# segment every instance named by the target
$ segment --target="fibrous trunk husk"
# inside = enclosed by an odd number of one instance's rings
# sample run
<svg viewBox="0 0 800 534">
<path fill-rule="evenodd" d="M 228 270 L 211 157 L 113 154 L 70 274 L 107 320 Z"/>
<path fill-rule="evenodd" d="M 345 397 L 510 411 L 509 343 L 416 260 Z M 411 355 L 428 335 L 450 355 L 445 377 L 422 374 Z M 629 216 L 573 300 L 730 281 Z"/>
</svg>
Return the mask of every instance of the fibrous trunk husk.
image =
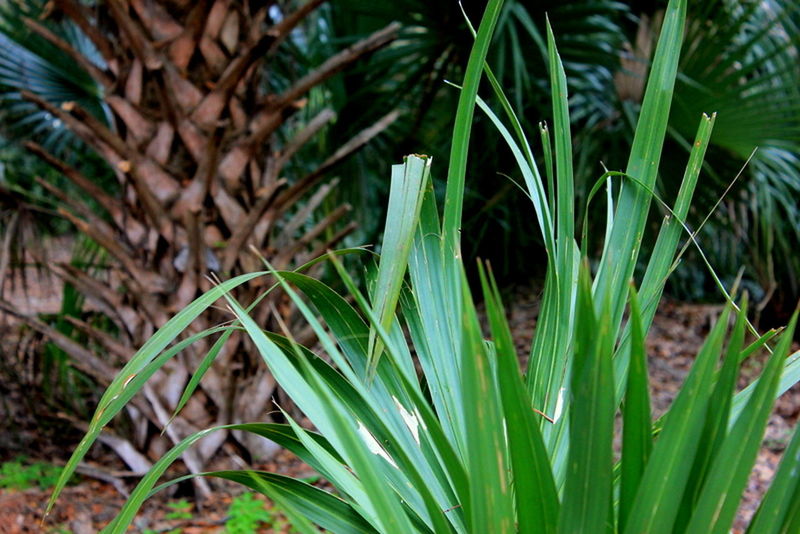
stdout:
<svg viewBox="0 0 800 534">
<path fill-rule="evenodd" d="M 296 206 L 335 165 L 397 119 L 395 111 L 344 144 L 315 169 L 302 176 L 285 176 L 286 162 L 336 115 L 331 109 L 322 109 L 281 146 L 272 135 L 307 105 L 306 93 L 361 57 L 389 43 L 398 32 L 393 24 L 340 51 L 290 84 L 282 94 L 267 94 L 264 81 L 279 46 L 323 1 L 309 0 L 274 18 L 276 3 L 221 0 L 182 2 L 163 0 L 108 0 L 90 8 L 76 0 L 55 0 L 56 9 L 78 26 L 94 44 L 105 64 L 98 66 L 48 30 L 43 21 L 28 21 L 29 28 L 68 54 L 103 86 L 105 103 L 114 119 L 109 125 L 72 102 L 49 103 L 31 91 L 22 96 L 54 116 L 105 159 L 117 175 L 121 193 L 113 196 L 97 186 L 77 168 L 68 165 L 33 142 L 27 147 L 60 172 L 106 212 L 97 216 L 83 199 L 71 197 L 53 185 L 45 185 L 62 202 L 61 214 L 107 251 L 115 267 L 113 277 L 101 280 L 69 265 L 55 266 L 54 271 L 86 296 L 93 309 L 105 314 L 119 330 L 116 338 L 77 318 L 72 324 L 104 352 L 102 356 L 31 317 L 22 318 L 68 353 L 77 367 L 102 385 L 168 318 L 210 287 L 209 271 L 227 277 L 259 266 L 249 248 L 254 247 L 280 270 L 335 245 L 355 227 L 343 222 L 349 208 L 343 205 L 306 224 L 331 188 L 323 185 L 299 211 Z M 211 344 L 200 342 L 169 362 L 151 381 L 131 407 L 141 433 L 128 437 L 138 449 L 155 455 L 193 431 L 215 424 L 266 419 L 275 385 L 268 372 L 252 357 L 245 339 L 235 333 L 203 380 L 195 398 L 169 426 L 164 439 L 152 430 L 165 426 L 189 378 Z M 226 438 L 224 431 L 183 458 L 191 471 L 200 471 Z M 222 307 L 191 325 L 194 332 L 231 319 Z M 254 459 L 272 452 L 272 444 L 244 442 Z M 258 283 L 237 290 L 236 297 L 247 304 L 258 295 Z M 268 321 L 272 309 L 291 311 L 286 301 L 253 314 L 262 324 Z M 294 211 L 284 225 L 277 223 Z"/>
</svg>

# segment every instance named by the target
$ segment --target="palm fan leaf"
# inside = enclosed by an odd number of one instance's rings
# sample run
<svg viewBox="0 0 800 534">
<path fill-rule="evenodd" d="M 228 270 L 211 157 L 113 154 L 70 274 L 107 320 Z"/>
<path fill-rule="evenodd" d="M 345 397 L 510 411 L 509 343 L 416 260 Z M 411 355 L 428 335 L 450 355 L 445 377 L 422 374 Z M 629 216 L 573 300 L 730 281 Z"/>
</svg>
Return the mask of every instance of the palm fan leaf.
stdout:
<svg viewBox="0 0 800 534">
<path fill-rule="evenodd" d="M 31 0 L 26 2 L 7 2 L 0 7 L 0 101 L 3 105 L 2 122 L 4 136 L 10 139 L 21 140 L 33 139 L 57 155 L 64 155 L 82 144 L 58 119 L 20 96 L 22 91 L 31 91 L 51 103 L 61 105 L 67 102 L 74 102 L 108 124 L 110 115 L 103 101 L 102 86 L 67 54 L 32 30 L 33 26 L 44 27 L 45 4 Z M 90 62 L 101 68 L 102 59 L 88 38 L 67 21 L 47 21 L 46 28 L 81 54 Z"/>
</svg>

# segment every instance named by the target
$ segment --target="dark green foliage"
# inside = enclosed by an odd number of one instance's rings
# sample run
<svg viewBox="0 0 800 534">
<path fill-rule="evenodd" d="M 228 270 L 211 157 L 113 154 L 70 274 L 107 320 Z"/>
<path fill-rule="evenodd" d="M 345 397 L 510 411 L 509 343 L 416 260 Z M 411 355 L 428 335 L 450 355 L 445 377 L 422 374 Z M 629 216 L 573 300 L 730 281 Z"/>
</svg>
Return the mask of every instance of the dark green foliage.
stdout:
<svg viewBox="0 0 800 534">
<path fill-rule="evenodd" d="M 34 487 L 41 489 L 47 489 L 52 487 L 57 481 L 60 474 L 61 468 L 57 466 L 43 462 L 38 461 L 32 462 L 27 458 L 22 455 L 12 460 L 0 464 L 0 489 L 24 490 Z"/>
<path fill-rule="evenodd" d="M 686 46 L 682 55 L 657 190 L 667 200 L 677 195 L 683 157 L 690 146 L 699 113 L 719 112 L 723 122 L 712 139 L 705 167 L 712 180 L 703 180 L 688 223 L 696 229 L 709 213 L 714 213 L 698 237 L 725 285 L 730 287 L 740 266 L 744 268 L 744 283 L 754 296 L 756 314 L 768 304 L 775 324 L 784 324 L 800 293 L 800 261 L 793 252 L 800 243 L 800 214 L 795 200 L 800 194 L 800 71 L 797 24 L 800 5 L 790 0 L 730 2 L 716 0 L 688 3 Z M 534 131 L 540 120 L 552 124 L 547 85 L 545 13 L 553 26 L 569 84 L 570 116 L 574 126 L 576 207 L 579 213 L 585 208 L 589 189 L 604 169 L 622 170 L 638 113 L 664 2 L 531 2 L 509 1 L 504 4 L 488 60 L 527 132 Z M 339 97 L 352 97 L 348 104 L 356 123 L 378 115 L 390 103 L 402 103 L 407 114 L 375 145 L 376 151 L 361 154 L 348 173 L 359 178 L 348 198 L 363 209 L 357 210 L 367 230 L 383 217 L 376 212 L 386 166 L 377 155 L 393 154 L 395 159 L 423 148 L 437 159 L 447 154 L 449 143 L 446 120 L 453 112 L 457 95 L 443 81 L 460 79 L 470 44 L 462 14 L 455 2 L 385 2 L 377 9 L 372 2 L 345 0 L 331 10 L 332 25 L 346 33 L 365 33 L 389 19 L 404 22 L 403 39 L 375 56 L 366 67 L 343 77 Z M 497 144 L 491 127 L 479 116 L 472 138 L 472 147 L 487 147 L 470 158 L 470 174 L 479 177 L 466 187 L 465 224 L 471 239 L 464 243 L 464 254 L 492 259 L 499 273 L 524 278 L 545 274 L 525 260 L 540 253 L 541 239 L 524 229 L 529 221 L 524 198 L 516 194 L 513 183 L 521 181 L 506 150 Z M 701 257 L 690 248 L 670 285 L 670 292 L 689 298 L 706 298 L 718 290 Z M 755 156 L 716 211 L 715 205 L 756 146 Z M 480 2 L 465 2 L 465 12 L 475 23 Z M 660 214 L 656 209 L 647 228 L 656 227 Z M 650 247 L 653 233 L 649 230 L 643 246 Z M 603 244 L 597 236 L 592 245 L 598 251 Z"/>
</svg>

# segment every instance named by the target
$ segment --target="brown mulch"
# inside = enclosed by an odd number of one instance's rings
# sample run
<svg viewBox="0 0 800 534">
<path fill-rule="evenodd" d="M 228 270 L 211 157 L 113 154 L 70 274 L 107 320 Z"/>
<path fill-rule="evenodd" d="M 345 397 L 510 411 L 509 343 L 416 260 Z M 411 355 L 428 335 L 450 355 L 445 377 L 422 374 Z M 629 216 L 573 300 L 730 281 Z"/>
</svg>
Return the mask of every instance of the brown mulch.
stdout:
<svg viewBox="0 0 800 534">
<path fill-rule="evenodd" d="M 0 534 L 41 532 L 82 534 L 96 532 L 112 519 L 126 498 L 110 484 L 85 477 L 76 485 L 66 488 L 45 525 L 41 524 L 43 510 L 50 492 L 36 489 L 20 491 L 0 489 Z M 647 343 L 651 381 L 651 393 L 655 416 L 663 413 L 672 401 L 711 325 L 721 311 L 720 306 L 692 305 L 666 300 L 661 305 Z M 56 430 L 49 436 L 37 434 L 43 428 L 21 409 L 26 391 L 14 390 L 13 385 L 0 382 L 0 449 L 0 462 L 22 452 L 55 464 L 62 464 L 81 435 L 51 421 Z M 242 491 L 237 485 L 213 479 L 214 494 L 210 498 L 192 505 L 192 519 L 170 519 L 168 503 L 183 498 L 191 500 L 191 485 L 185 484 L 148 500 L 134 523 L 136 532 L 168 532 L 179 527 L 184 534 L 223 532 L 229 506 L 234 496 Z M 800 388 L 795 387 L 780 398 L 769 424 L 761 451 L 748 483 L 733 532 L 742 532 L 757 506 L 777 468 L 781 453 L 800 414 Z M 529 350 L 534 319 L 538 311 L 536 295 L 528 289 L 519 289 L 508 298 L 512 328 L 521 353 Z M 302 477 L 310 475 L 309 468 L 285 451 L 269 462 L 256 468 Z M 108 470 L 125 469 L 111 453 L 100 451 L 90 458 L 92 465 Z M 743 369 L 742 386 L 756 374 L 760 362 L 757 358 Z M 126 479 L 127 488 L 132 487 L 132 480 Z"/>
</svg>

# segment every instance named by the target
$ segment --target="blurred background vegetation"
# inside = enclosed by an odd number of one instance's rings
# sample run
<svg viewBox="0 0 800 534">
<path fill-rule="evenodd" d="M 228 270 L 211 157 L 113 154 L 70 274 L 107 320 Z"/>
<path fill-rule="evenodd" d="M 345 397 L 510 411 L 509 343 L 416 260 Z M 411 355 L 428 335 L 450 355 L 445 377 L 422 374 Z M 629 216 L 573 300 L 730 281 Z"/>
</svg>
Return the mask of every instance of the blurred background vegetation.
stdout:
<svg viewBox="0 0 800 534">
<path fill-rule="evenodd" d="M 783 324 L 798 300 L 800 258 L 793 253 L 800 241 L 800 149 L 800 60 L 798 53 L 800 5 L 789 0 L 733 2 L 714 0 L 690 3 L 688 33 L 670 123 L 668 150 L 662 164 L 659 195 L 668 199 L 675 195 L 699 115 L 704 112 L 719 114 L 697 202 L 688 224 L 696 231 L 708 214 L 712 215 L 696 237 L 714 268 L 728 288 L 742 267 L 744 284 L 753 296 L 766 325 Z M 489 60 L 530 133 L 550 117 L 542 28 L 548 15 L 557 34 L 567 73 L 575 135 L 576 175 L 585 208 L 586 193 L 605 169 L 619 170 L 635 124 L 658 21 L 665 2 L 592 0 L 564 2 L 506 2 Z M 384 139 L 396 158 L 410 151 L 424 151 L 442 159 L 448 155 L 448 121 L 454 109 L 455 89 L 440 82 L 445 79 L 458 81 L 470 38 L 457 3 L 390 2 L 379 12 L 367 2 L 347 0 L 335 3 L 334 25 L 342 34 L 373 29 L 388 20 L 402 20 L 405 32 L 391 48 L 379 52 L 364 69 L 346 74 L 343 83 L 357 88 L 349 104 L 363 116 L 365 102 L 379 111 L 403 94 L 408 112 Z M 536 276 L 542 250 L 531 227 L 529 209 L 516 187 L 513 162 L 489 125 L 478 116 L 473 141 L 469 193 L 473 203 L 467 214 L 464 235 L 469 254 L 491 259 L 506 281 Z M 671 294 L 689 300 L 717 300 L 718 291 L 701 257 L 691 248 L 669 284 Z M 351 162 L 354 173 L 360 171 L 361 183 L 356 193 L 383 190 L 369 184 L 379 159 L 389 152 L 374 148 L 358 157 L 376 157 L 368 163 Z M 369 201 L 356 215 L 375 221 L 368 207 L 383 205 Z M 474 21 L 478 15 L 477 2 L 465 2 L 465 11 Z"/>
<path fill-rule="evenodd" d="M 298 266 L 329 246 L 373 244 L 383 221 L 390 165 L 412 151 L 446 161 L 458 90 L 444 81 L 460 82 L 472 41 L 463 13 L 476 23 L 484 2 L 402 0 L 379 2 L 365 0 L 230 2 L 143 1 L 5 0 L 0 3 L 0 295 L 5 328 L 24 328 L 42 342 L 0 346 L 11 355 L 0 371 L 43 391 L 48 403 L 80 420 L 104 380 L 91 372 L 91 361 L 116 368 L 175 310 L 205 288 L 204 267 L 226 277 L 257 268 L 245 249 L 251 243 L 280 267 Z M 764 327 L 785 324 L 800 294 L 800 122 L 800 5 L 793 0 L 691 1 L 688 29 L 657 194 L 674 197 L 700 113 L 719 113 L 689 226 L 723 284 L 729 288 L 739 274 L 753 298 L 756 317 Z M 604 170 L 623 170 L 664 2 L 592 0 L 526 2 L 507 0 L 488 59 L 529 132 L 536 132 L 550 117 L 543 31 L 546 16 L 554 28 L 568 78 L 581 211 L 589 190 Z M 505 284 L 527 283 L 543 275 L 544 250 L 535 231 L 530 207 L 517 188 L 517 167 L 487 120 L 476 114 L 462 239 L 467 255 L 489 259 Z M 236 397 L 281 395 L 243 350 L 230 355 L 187 428 L 250 418 Z M 60 312 L 36 316 L 16 314 L 6 298 L 31 263 L 65 281 Z M 179 399 L 169 395 L 140 405 L 107 443 L 120 438 L 151 459 L 163 447 L 155 427 Z M 701 255 L 691 246 L 667 288 L 674 297 L 691 300 L 718 300 L 718 289 Z M 184 192 L 203 179 L 220 182 L 183 205 L 156 186 L 170 180 L 136 180 L 142 161 L 151 161 Z M 188 102 L 169 100 L 171 70 L 193 86 L 186 93 L 199 99 L 220 92 L 224 106 L 202 118 Z M 76 236 L 70 258 L 63 266 L 47 260 L 46 236 Z M 247 159 L 235 177 L 225 170 L 224 161 L 242 139 L 249 140 Z M 294 318 L 294 309 L 277 299 L 261 319 Z M 108 251 L 94 232 L 104 224 L 124 251 Z M 202 352 L 167 378 L 183 387 Z M 247 63 L 231 88 L 223 82 L 230 65 L 243 56 Z M 275 121 L 263 136 L 249 119 L 261 113 Z M 239 218 L 227 214 L 213 187 L 226 191 Z M 153 145 L 161 126 L 170 133 L 169 142 Z M 589 213 L 589 225 L 604 203 L 599 194 Z M 243 444 L 249 455 L 268 454 L 256 444 Z M 156 289 L 140 287 L 149 276 L 164 284 Z M 88 179 L 97 190 L 88 194 L 79 177 Z M 163 222 L 150 197 L 162 201 Z M 188 38 L 189 53 L 174 44 Z M 205 145 L 193 145 L 194 127 Z M 250 223 L 255 236 L 237 231 Z M 191 237 L 199 219 L 204 233 Z M 201 451 L 200 464 L 216 450 Z M 652 222 L 666 214 L 655 208 Z M 220 157 L 207 157 L 216 146 Z"/>
</svg>

